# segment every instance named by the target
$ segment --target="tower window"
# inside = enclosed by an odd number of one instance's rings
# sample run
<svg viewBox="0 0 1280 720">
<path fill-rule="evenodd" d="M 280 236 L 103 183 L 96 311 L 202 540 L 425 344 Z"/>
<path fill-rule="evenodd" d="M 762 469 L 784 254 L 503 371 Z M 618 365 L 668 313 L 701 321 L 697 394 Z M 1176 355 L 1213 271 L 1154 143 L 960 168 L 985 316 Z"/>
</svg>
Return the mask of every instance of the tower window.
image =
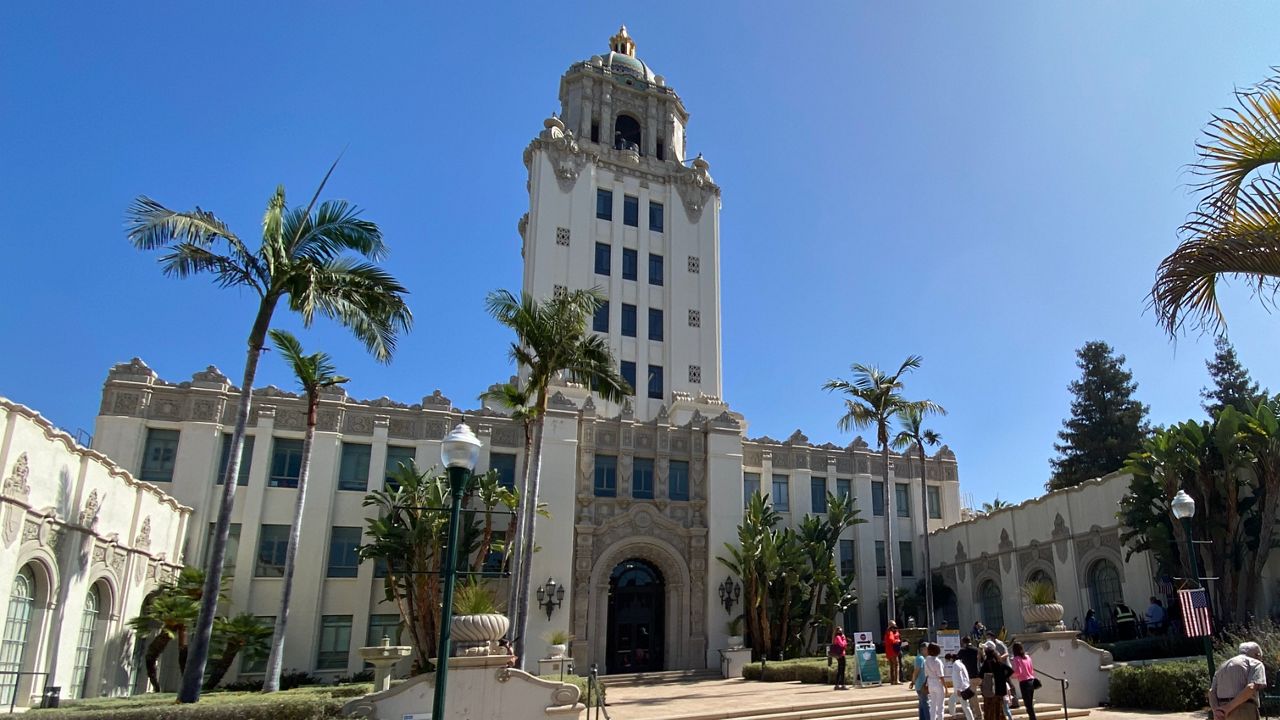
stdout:
<svg viewBox="0 0 1280 720">
<path fill-rule="evenodd" d="M 651 253 L 649 256 L 649 265 L 648 282 L 652 285 L 662 286 L 664 283 L 663 274 L 664 276 L 664 267 L 663 256 Z"/>
<path fill-rule="evenodd" d="M 624 196 L 624 225 L 632 227 L 638 227 L 638 198 L 631 196 Z"/>
<path fill-rule="evenodd" d="M 648 369 L 648 397 L 652 399 L 663 399 L 663 366 L 650 365 Z"/>
<path fill-rule="evenodd" d="M 596 211 L 598 219 L 612 221 L 612 190 L 597 189 L 597 207 Z"/>
<path fill-rule="evenodd" d="M 638 277 L 638 252 L 634 249 L 628 249 L 624 248 L 622 252 L 622 279 L 635 281 Z"/>
<path fill-rule="evenodd" d="M 621 335 L 629 337 L 636 337 L 637 315 L 637 309 L 635 305 L 623 303 L 621 309 Z"/>
<path fill-rule="evenodd" d="M 661 203 L 649 202 L 649 230 L 662 233 L 664 229 L 664 208 Z"/>
<path fill-rule="evenodd" d="M 649 321 L 648 332 L 649 339 L 655 341 L 663 341 L 663 310 L 655 308 L 650 308 L 648 320 Z"/>
<path fill-rule="evenodd" d="M 656 156 L 658 160 L 665 160 L 665 146 L 663 138 L 657 138 L 656 143 Z"/>
<path fill-rule="evenodd" d="M 594 143 L 599 143 L 600 127 L 598 120 L 593 119 L 590 128 L 590 140 Z"/>
<path fill-rule="evenodd" d="M 597 332 L 607 333 L 609 324 L 609 302 L 604 300 L 597 308 L 593 317 L 593 330 Z"/>
<path fill-rule="evenodd" d="M 629 150 L 638 153 L 642 153 L 642 135 L 640 123 L 634 118 L 625 114 L 619 114 L 615 122 L 614 133 L 614 147 L 618 150 Z"/>
<path fill-rule="evenodd" d="M 635 395 L 636 377 L 637 367 L 635 362 L 623 360 L 620 364 L 620 373 L 631 389 L 631 394 Z"/>
<path fill-rule="evenodd" d="M 610 267 L 611 263 L 611 249 L 609 244 L 597 242 L 595 248 L 595 273 L 608 276 L 611 271 Z"/>
</svg>

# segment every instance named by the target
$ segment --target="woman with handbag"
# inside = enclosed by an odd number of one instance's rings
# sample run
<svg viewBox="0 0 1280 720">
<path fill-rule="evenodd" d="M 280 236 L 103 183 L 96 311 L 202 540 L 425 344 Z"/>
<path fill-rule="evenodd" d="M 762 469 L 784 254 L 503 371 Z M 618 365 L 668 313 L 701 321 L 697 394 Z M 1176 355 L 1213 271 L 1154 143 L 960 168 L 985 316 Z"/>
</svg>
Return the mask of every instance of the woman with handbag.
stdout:
<svg viewBox="0 0 1280 720">
<path fill-rule="evenodd" d="M 983 720 L 1002 720 L 1005 715 L 1005 698 L 1009 692 L 1009 680 L 1011 676 L 1011 669 L 998 659 L 994 644 L 985 645 L 984 660 L 980 668 L 982 675 L 981 689 L 983 708 Z"/>
<path fill-rule="evenodd" d="M 829 665 L 831 657 L 835 659 L 836 665 L 835 690 L 847 690 L 846 677 L 846 659 L 847 639 L 841 627 L 836 627 L 831 643 L 829 653 Z"/>
<path fill-rule="evenodd" d="M 1039 688 L 1041 684 L 1035 674 L 1033 663 L 1031 657 L 1027 655 L 1021 643 L 1016 642 L 1011 645 L 1013 677 L 1018 683 L 1021 694 L 1027 710 L 1028 720 L 1037 720 L 1033 704 L 1033 695 L 1035 690 Z"/>
<path fill-rule="evenodd" d="M 965 720 L 975 720 L 974 713 L 970 701 L 976 693 L 971 687 L 971 679 L 966 665 L 954 655 L 948 654 L 945 659 L 950 661 L 950 676 L 952 681 L 953 691 L 951 698 L 950 715 L 955 716 L 955 706 L 957 702 L 962 708 Z"/>
</svg>

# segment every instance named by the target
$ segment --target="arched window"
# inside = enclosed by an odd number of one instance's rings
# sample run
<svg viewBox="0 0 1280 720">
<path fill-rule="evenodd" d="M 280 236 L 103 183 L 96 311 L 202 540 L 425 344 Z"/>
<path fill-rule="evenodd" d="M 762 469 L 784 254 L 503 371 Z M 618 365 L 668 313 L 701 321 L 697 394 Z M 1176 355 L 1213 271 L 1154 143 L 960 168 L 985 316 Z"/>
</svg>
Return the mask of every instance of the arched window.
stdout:
<svg viewBox="0 0 1280 720">
<path fill-rule="evenodd" d="M 994 580 L 988 580 L 980 586 L 981 612 L 984 625 L 992 632 L 998 633 L 1000 628 L 1004 626 L 1001 591 L 999 586 Z"/>
<path fill-rule="evenodd" d="M 31 619 L 35 603 L 36 581 L 31 568 L 25 565 L 14 579 L 9 601 L 3 635 L 0 639 L 0 672 L 5 673 L 0 676 L 0 705 L 8 705 L 13 702 L 20 676 L 14 674 L 23 670 Z"/>
<path fill-rule="evenodd" d="M 1113 607 L 1118 603 L 1123 601 L 1123 591 L 1119 572 L 1115 564 L 1106 559 L 1100 559 L 1091 566 L 1087 575 L 1091 608 L 1097 612 L 1102 622 L 1107 622 L 1111 617 Z"/>
<path fill-rule="evenodd" d="M 1041 569 L 1036 569 L 1028 578 L 1028 584 L 1037 584 L 1044 583 L 1054 589 L 1054 594 L 1056 599 L 1056 586 L 1050 575 L 1045 571 Z"/>
<path fill-rule="evenodd" d="M 101 598 L 97 585 L 90 588 L 86 595 L 77 642 L 72 681 L 69 691 L 69 697 L 74 698 L 93 697 L 87 686 L 93 655 L 93 647 L 96 635 Z"/>
<path fill-rule="evenodd" d="M 615 149 L 625 149 L 632 150 L 638 153 L 643 153 L 641 124 L 634 118 L 625 114 L 620 114 L 616 117 L 614 139 Z"/>
</svg>

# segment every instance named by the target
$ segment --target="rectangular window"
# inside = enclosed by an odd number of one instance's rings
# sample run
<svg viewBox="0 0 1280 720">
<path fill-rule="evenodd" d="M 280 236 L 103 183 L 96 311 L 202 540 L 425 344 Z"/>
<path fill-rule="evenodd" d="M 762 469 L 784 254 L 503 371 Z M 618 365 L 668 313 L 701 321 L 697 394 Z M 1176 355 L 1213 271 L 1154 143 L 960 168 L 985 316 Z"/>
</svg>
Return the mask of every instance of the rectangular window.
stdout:
<svg viewBox="0 0 1280 720">
<path fill-rule="evenodd" d="M 372 448 L 369 444 L 352 443 L 342 442 L 338 487 L 339 490 L 356 491 L 366 491 L 368 487 L 369 470 Z"/>
<path fill-rule="evenodd" d="M 668 483 L 670 500 L 689 500 L 689 465 L 687 461 L 670 460 L 669 465 L 669 474 Z"/>
<path fill-rule="evenodd" d="M 895 502 L 896 506 L 895 510 L 897 517 L 911 517 L 910 490 L 910 486 L 905 483 L 895 483 Z"/>
<path fill-rule="evenodd" d="M 615 497 L 617 493 L 617 457 L 608 455 L 596 455 L 594 467 L 594 495 L 601 497 Z"/>
<path fill-rule="evenodd" d="M 623 248 L 622 253 L 622 279 L 634 281 L 638 279 L 638 252 L 634 249 Z"/>
<path fill-rule="evenodd" d="M 593 330 L 597 332 L 606 333 L 609 331 L 609 301 L 602 301 L 593 314 Z"/>
<path fill-rule="evenodd" d="M 357 550 L 361 543 L 361 528 L 334 526 L 331 531 L 327 571 L 327 576 L 333 578 L 353 578 L 357 576 L 359 561 Z"/>
<path fill-rule="evenodd" d="M 288 545 L 290 525 L 265 524 L 260 527 L 257 558 L 255 569 L 255 577 L 282 577 Z"/>
<path fill-rule="evenodd" d="M 515 487 L 517 455 L 512 454 L 498 453 L 494 452 L 490 454 L 489 469 L 498 471 L 499 479 L 499 484 L 503 487 L 510 489 Z"/>
<path fill-rule="evenodd" d="M 875 543 L 875 552 L 876 572 L 878 577 L 884 577 L 886 574 L 886 561 L 884 541 L 877 540 Z"/>
<path fill-rule="evenodd" d="M 274 438 L 271 471 L 268 480 L 268 487 L 296 488 L 299 480 L 303 455 L 303 440 Z"/>
<path fill-rule="evenodd" d="M 848 479 L 836 479 L 836 493 L 839 498 L 848 498 L 851 494 L 851 481 Z"/>
<path fill-rule="evenodd" d="M 241 532 L 241 523 L 230 523 L 227 543 L 224 557 L 223 568 L 224 576 L 230 577 L 234 575 Z M 216 524 L 211 522 L 208 529 L 204 553 L 204 561 L 200 564 L 202 568 L 208 567 L 214 539 Z"/>
<path fill-rule="evenodd" d="M 148 482 L 172 482 L 176 460 L 176 452 L 179 441 L 180 432 L 175 430 L 149 429 L 147 433 L 143 460 L 139 479 Z"/>
<path fill-rule="evenodd" d="M 596 213 L 598 219 L 612 221 L 612 194 L 611 190 L 597 189 L 597 206 Z"/>
<path fill-rule="evenodd" d="M 649 204 L 649 228 L 651 231 L 664 232 L 664 206 L 660 203 L 651 202 Z"/>
<path fill-rule="evenodd" d="M 383 637 L 388 638 L 393 646 L 401 644 L 401 622 L 399 614 L 395 613 L 387 614 L 370 614 L 368 632 L 365 645 L 372 646 L 380 645 Z"/>
<path fill-rule="evenodd" d="M 841 575 L 846 577 L 855 573 L 856 561 L 854 541 L 851 539 L 841 539 L 839 542 L 839 565 Z"/>
<path fill-rule="evenodd" d="M 663 328 L 663 310 L 655 308 L 650 308 L 648 312 L 648 336 L 651 341 L 662 341 L 664 333 Z"/>
<path fill-rule="evenodd" d="M 636 337 L 637 331 L 637 309 L 635 305 L 623 303 L 621 309 L 621 335 L 628 337 Z"/>
<path fill-rule="evenodd" d="M 635 362 L 623 360 L 620 364 L 620 373 L 632 390 L 631 394 L 636 395 L 637 367 Z"/>
<path fill-rule="evenodd" d="M 385 486 L 389 489 L 398 488 L 398 484 L 394 479 L 400 471 L 402 467 L 411 471 L 416 468 L 415 461 L 416 451 L 414 447 L 396 446 L 388 446 L 386 451 L 385 474 Z"/>
<path fill-rule="evenodd" d="M 648 398 L 662 400 L 664 396 L 663 387 L 663 366 L 650 365 L 648 369 Z"/>
<path fill-rule="evenodd" d="M 352 622 L 352 615 L 327 615 L 322 617 L 316 666 L 316 670 L 345 670 L 348 666 L 348 660 Z"/>
<path fill-rule="evenodd" d="M 661 286 L 664 284 L 664 263 L 663 256 L 651 253 L 649 256 L 649 264 L 648 281 L 650 285 Z"/>
<path fill-rule="evenodd" d="M 502 530 L 493 530 L 491 537 L 491 544 L 483 562 L 481 570 L 485 577 L 497 577 L 502 570 L 504 558 L 504 546 L 506 538 L 506 532 Z"/>
<path fill-rule="evenodd" d="M 826 513 L 828 509 L 827 504 L 827 490 L 825 477 L 814 476 L 810 478 L 811 490 L 811 505 L 813 513 Z"/>
<path fill-rule="evenodd" d="M 269 658 L 269 650 L 259 653 L 241 653 L 240 668 L 240 672 L 246 674 L 265 673 L 267 662 Z M 276 616 L 256 616 L 256 619 L 262 624 L 270 628 L 274 628 Z"/>
<path fill-rule="evenodd" d="M 871 485 L 872 491 L 873 516 L 883 516 L 885 513 L 885 486 L 883 481 L 872 481 Z"/>
<path fill-rule="evenodd" d="M 634 227 L 638 227 L 638 198 L 624 195 L 624 225 Z"/>
<path fill-rule="evenodd" d="M 744 487 L 744 506 L 749 505 L 752 497 L 760 493 L 760 475 L 757 473 L 744 473 L 744 477 L 743 481 Z"/>
<path fill-rule="evenodd" d="M 773 475 L 772 482 L 772 506 L 775 511 L 782 512 L 789 512 L 789 478 L 785 475 Z"/>
<path fill-rule="evenodd" d="M 245 435 L 243 441 L 240 466 L 237 477 L 237 486 L 248 486 L 250 468 L 254 445 L 254 436 Z M 230 455 L 232 433 L 223 433 L 217 476 L 215 480 L 216 484 L 222 485 Z"/>
<path fill-rule="evenodd" d="M 611 248 L 609 244 L 596 242 L 595 247 L 595 273 L 607 276 L 611 274 Z"/>
<path fill-rule="evenodd" d="M 931 519 L 942 519 L 940 495 L 940 489 L 936 486 L 928 486 L 926 490 L 928 509 L 928 517 Z"/>
<path fill-rule="evenodd" d="M 654 460 L 649 458 L 634 458 L 633 463 L 632 488 L 632 497 L 639 499 L 654 499 Z"/>
<path fill-rule="evenodd" d="M 912 577 L 914 574 L 914 558 L 912 546 L 912 542 L 908 541 L 899 541 L 900 551 L 900 565 L 902 577 Z"/>
</svg>

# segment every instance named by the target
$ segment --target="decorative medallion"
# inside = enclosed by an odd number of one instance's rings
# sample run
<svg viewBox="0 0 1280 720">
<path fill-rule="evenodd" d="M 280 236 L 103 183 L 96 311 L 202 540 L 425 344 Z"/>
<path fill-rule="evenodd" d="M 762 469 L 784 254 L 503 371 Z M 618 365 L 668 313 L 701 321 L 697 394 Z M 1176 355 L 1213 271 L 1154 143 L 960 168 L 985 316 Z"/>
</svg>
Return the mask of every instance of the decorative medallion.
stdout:
<svg viewBox="0 0 1280 720">
<path fill-rule="evenodd" d="M 143 521 L 139 534 L 135 540 L 134 547 L 145 552 L 150 550 L 151 544 L 151 533 L 152 525 L 150 516 L 146 516 Z"/>
<path fill-rule="evenodd" d="M 3 495 L 13 498 L 25 503 L 29 500 L 30 488 L 28 483 L 29 471 L 28 456 L 24 451 L 18 457 L 9 475 L 5 480 L 3 486 Z"/>
<path fill-rule="evenodd" d="M 99 497 L 97 489 L 94 489 L 86 501 L 82 510 L 79 515 L 79 524 L 83 527 L 91 527 L 96 520 L 100 509 L 101 501 Z"/>
</svg>

